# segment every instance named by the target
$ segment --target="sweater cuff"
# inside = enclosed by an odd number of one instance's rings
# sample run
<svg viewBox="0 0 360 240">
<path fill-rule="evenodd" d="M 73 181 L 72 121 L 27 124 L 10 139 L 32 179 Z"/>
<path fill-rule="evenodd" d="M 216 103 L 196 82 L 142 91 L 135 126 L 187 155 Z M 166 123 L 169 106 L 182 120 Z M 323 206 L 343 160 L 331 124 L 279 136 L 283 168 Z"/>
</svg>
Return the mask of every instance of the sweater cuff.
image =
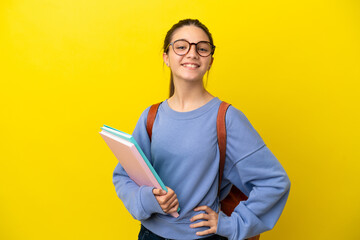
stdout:
<svg viewBox="0 0 360 240">
<path fill-rule="evenodd" d="M 234 233 L 234 229 L 231 217 L 229 217 L 221 211 L 220 211 L 218 215 L 218 222 L 216 235 L 217 234 L 221 236 L 227 237 L 228 239 L 232 239 L 232 237 Z"/>
<path fill-rule="evenodd" d="M 162 209 L 159 204 L 154 195 L 152 191 L 155 188 L 153 187 L 145 186 L 141 186 L 140 189 L 140 202 L 146 214 L 150 215 L 149 216 L 154 213 L 166 214 Z"/>
</svg>

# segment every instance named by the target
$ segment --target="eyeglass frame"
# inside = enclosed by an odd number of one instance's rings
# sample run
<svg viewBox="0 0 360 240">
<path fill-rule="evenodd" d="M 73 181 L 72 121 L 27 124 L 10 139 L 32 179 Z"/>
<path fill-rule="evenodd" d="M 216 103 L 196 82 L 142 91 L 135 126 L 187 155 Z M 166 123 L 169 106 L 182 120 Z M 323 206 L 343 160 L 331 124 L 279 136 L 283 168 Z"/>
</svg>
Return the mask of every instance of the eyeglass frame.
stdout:
<svg viewBox="0 0 360 240">
<path fill-rule="evenodd" d="M 196 43 L 191 43 L 185 39 L 178 39 L 168 44 L 165 51 L 166 53 L 168 50 L 170 45 L 171 45 L 174 52 L 176 54 L 179 56 L 183 56 L 189 53 L 190 50 L 192 45 L 195 45 L 195 49 L 199 56 L 203 57 L 207 57 L 214 54 L 215 49 L 215 45 L 211 44 L 211 42 L 207 41 L 200 41 Z M 178 42 L 176 41 L 183 41 L 187 42 L 190 46 L 187 52 L 183 54 L 178 54 L 174 49 L 174 43 Z M 198 51 L 197 46 L 199 43 L 208 43 L 212 48 L 210 54 L 206 56 L 202 56 Z"/>
</svg>

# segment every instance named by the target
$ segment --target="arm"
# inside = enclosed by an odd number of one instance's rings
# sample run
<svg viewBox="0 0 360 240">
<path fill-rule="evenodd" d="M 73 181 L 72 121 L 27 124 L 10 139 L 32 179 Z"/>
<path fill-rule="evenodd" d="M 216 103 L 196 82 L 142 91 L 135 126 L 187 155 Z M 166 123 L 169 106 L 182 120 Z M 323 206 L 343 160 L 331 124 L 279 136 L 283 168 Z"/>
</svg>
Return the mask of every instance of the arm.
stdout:
<svg viewBox="0 0 360 240">
<path fill-rule="evenodd" d="M 240 180 L 245 187 L 250 192 L 248 200 L 240 202 L 230 217 L 221 212 L 219 213 L 218 226 L 217 234 L 226 236 L 230 239 L 242 239 L 256 235 L 268 230 L 272 229 L 280 216 L 284 207 L 289 194 L 290 184 L 289 178 L 280 164 L 266 146 L 264 146 L 238 162 L 233 166 L 229 176 L 231 182 L 239 182 L 239 176 L 241 176 Z M 236 184 L 239 189 L 241 186 Z"/>
<path fill-rule="evenodd" d="M 160 206 L 153 193 L 153 187 L 143 186 L 139 186 L 132 180 L 129 177 L 125 171 L 119 163 L 115 169 L 113 173 L 113 182 L 117 194 L 124 204 L 127 209 L 134 218 L 138 220 L 143 220 L 148 218 L 154 213 L 165 214 Z M 146 109 L 142 114 L 139 119 L 132 135 L 138 143 L 149 160 L 151 161 L 150 150 L 150 141 L 147 134 L 146 129 L 146 120 L 148 109 Z"/>
<path fill-rule="evenodd" d="M 230 217 L 227 216 L 221 211 L 218 216 L 217 234 L 228 237 L 230 239 L 244 239 L 258 234 L 265 231 L 272 229 L 280 216 L 285 205 L 289 193 L 290 185 L 289 179 L 285 171 L 279 162 L 267 147 L 243 114 L 239 111 L 230 107 L 227 116 L 227 150 L 225 167 L 224 172 L 224 178 L 233 183 L 249 197 L 247 201 L 240 202 Z"/>
</svg>

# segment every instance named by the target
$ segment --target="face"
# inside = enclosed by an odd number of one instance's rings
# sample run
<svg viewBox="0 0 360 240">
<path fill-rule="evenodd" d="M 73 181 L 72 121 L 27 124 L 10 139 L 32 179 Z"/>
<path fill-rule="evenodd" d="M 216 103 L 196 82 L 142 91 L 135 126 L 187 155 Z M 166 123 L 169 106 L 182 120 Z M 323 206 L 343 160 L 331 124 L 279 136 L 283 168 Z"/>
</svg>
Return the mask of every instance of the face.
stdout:
<svg viewBox="0 0 360 240">
<path fill-rule="evenodd" d="M 202 81 L 204 74 L 209 70 L 213 60 L 212 54 L 206 57 L 201 56 L 197 53 L 195 45 L 191 45 L 190 49 L 188 53 L 182 56 L 177 55 L 173 50 L 172 46 L 169 46 L 168 53 L 163 54 L 164 61 L 171 69 L 173 75 L 174 81 L 182 80 L 187 81 Z M 179 39 L 184 39 L 191 43 L 197 43 L 200 41 L 210 41 L 207 35 L 201 28 L 194 26 L 183 26 L 175 31 L 172 37 L 171 42 L 173 42 Z"/>
</svg>

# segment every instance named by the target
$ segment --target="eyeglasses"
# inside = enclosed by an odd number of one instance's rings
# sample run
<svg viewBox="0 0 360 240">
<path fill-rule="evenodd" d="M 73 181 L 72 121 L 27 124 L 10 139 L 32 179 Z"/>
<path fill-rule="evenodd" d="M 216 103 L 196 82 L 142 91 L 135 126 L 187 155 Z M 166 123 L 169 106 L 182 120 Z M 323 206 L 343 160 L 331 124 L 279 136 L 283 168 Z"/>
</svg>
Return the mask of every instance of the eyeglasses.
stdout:
<svg viewBox="0 0 360 240">
<path fill-rule="evenodd" d="M 182 39 L 180 39 L 173 42 L 168 45 L 165 52 L 167 52 L 170 45 L 172 46 L 173 50 L 177 55 L 181 56 L 185 55 L 190 51 L 191 45 L 195 45 L 196 51 L 200 56 L 205 57 L 210 56 L 208 55 L 213 55 L 216 47 L 209 42 L 207 41 L 201 41 L 197 43 L 191 43 L 186 40 Z"/>
</svg>

